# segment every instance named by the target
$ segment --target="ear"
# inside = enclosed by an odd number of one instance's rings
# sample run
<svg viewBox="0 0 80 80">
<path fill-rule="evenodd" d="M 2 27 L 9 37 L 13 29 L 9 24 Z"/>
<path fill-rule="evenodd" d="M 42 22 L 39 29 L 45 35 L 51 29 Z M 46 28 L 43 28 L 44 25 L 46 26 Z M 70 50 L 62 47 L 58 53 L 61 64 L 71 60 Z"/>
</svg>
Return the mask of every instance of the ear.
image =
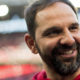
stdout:
<svg viewBox="0 0 80 80">
<path fill-rule="evenodd" d="M 32 37 L 27 33 L 26 35 L 25 33 L 25 41 L 28 46 L 32 52 L 32 53 L 37 54 L 38 53 L 37 49 L 35 45 L 35 43 Z"/>
</svg>

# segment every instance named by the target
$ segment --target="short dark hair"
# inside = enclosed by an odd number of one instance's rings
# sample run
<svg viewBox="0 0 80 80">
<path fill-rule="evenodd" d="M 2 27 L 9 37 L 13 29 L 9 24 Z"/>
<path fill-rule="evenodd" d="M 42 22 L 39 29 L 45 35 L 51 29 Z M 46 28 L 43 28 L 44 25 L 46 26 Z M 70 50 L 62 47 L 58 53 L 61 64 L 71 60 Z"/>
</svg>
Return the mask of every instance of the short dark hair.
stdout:
<svg viewBox="0 0 80 80">
<path fill-rule="evenodd" d="M 31 35 L 34 40 L 35 38 L 35 32 L 37 25 L 37 23 L 35 19 L 37 12 L 52 4 L 56 2 L 63 2 L 70 6 L 73 10 L 76 15 L 77 17 L 77 15 L 76 11 L 74 7 L 69 0 L 39 0 L 35 2 L 32 4 L 32 5 L 25 9 L 24 16 L 26 21 L 29 34 Z"/>
</svg>

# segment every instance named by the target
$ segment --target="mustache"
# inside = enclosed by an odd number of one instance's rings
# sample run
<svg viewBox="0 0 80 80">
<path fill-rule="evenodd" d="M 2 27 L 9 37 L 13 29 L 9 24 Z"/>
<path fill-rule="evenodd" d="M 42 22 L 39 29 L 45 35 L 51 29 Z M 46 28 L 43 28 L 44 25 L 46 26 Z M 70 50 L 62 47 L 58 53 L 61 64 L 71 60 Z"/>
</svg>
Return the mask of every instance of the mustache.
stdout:
<svg viewBox="0 0 80 80">
<path fill-rule="evenodd" d="M 72 45 L 63 44 L 63 45 L 58 44 L 56 48 L 59 49 L 66 50 L 70 49 L 68 50 L 72 49 L 76 49 L 77 47 L 77 43 L 73 43 Z"/>
<path fill-rule="evenodd" d="M 52 55 L 60 54 L 59 53 L 59 51 L 63 50 L 63 51 L 67 50 L 78 49 L 80 45 L 77 43 L 73 43 L 72 45 L 64 44 L 60 44 L 58 43 L 56 47 L 52 50 Z"/>
</svg>

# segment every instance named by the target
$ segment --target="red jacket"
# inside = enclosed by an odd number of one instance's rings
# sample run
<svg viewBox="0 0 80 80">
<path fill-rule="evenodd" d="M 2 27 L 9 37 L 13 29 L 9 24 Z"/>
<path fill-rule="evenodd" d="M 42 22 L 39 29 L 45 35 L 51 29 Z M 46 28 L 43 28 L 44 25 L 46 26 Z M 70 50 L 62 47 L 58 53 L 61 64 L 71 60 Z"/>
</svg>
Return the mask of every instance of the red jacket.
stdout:
<svg viewBox="0 0 80 80">
<path fill-rule="evenodd" d="M 34 76 L 32 80 L 51 80 L 49 79 L 48 79 L 45 71 L 43 69 L 42 71 L 38 73 Z M 79 75 L 73 80 L 80 80 L 80 75 Z"/>
</svg>

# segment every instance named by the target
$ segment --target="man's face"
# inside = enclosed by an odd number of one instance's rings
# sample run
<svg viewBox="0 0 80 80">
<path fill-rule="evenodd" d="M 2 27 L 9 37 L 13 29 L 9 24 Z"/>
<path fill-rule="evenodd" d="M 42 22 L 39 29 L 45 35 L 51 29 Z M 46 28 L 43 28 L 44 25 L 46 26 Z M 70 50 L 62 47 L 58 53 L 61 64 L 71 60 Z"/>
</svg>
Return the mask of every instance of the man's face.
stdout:
<svg viewBox="0 0 80 80">
<path fill-rule="evenodd" d="M 79 68 L 80 62 L 80 58 L 79 60 L 80 55 L 79 50 L 80 36 L 79 38 L 80 34 L 80 31 L 78 21 L 76 16 L 74 12 L 67 4 L 60 2 L 56 2 L 56 3 L 38 12 L 36 16 L 36 19 L 38 26 L 36 29 L 35 34 L 35 40 L 36 40 L 35 42 L 41 57 L 43 60 L 47 65 L 49 67 L 53 69 L 58 73 L 61 75 L 68 75 L 73 73 Z"/>
</svg>

